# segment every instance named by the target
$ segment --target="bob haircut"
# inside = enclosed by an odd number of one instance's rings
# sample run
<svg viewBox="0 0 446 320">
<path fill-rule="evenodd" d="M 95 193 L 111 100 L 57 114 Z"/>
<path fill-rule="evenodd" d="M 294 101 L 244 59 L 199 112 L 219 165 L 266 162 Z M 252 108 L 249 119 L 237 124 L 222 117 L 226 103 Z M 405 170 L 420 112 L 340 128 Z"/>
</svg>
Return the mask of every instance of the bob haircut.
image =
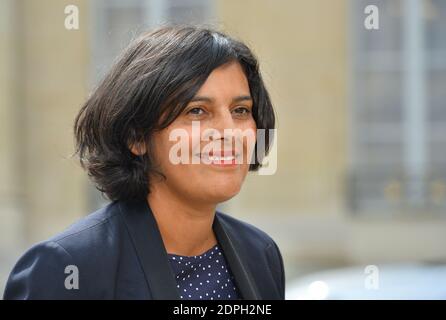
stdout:
<svg viewBox="0 0 446 320">
<path fill-rule="evenodd" d="M 213 70 L 226 63 L 238 60 L 247 78 L 253 102 L 252 114 L 258 129 L 265 129 L 265 155 L 269 152 L 271 138 L 268 134 L 268 129 L 274 129 L 275 117 L 270 98 L 260 74 L 257 60 L 251 51 L 245 44 L 211 28 L 185 25 L 167 25 L 143 34 L 131 43 L 124 51 L 84 104 L 76 117 L 74 125 L 75 143 L 75 155 L 79 156 L 81 166 L 86 170 L 98 189 L 111 200 L 138 200 L 145 199 L 149 193 L 150 179 L 154 174 L 163 175 L 157 166 L 151 153 L 152 134 L 170 125 L 182 112 Z M 146 147 L 146 152 L 141 155 L 134 155 L 130 150 L 129 146 L 143 143 Z M 249 171 L 258 170 L 260 163 L 255 157 Z"/>
</svg>

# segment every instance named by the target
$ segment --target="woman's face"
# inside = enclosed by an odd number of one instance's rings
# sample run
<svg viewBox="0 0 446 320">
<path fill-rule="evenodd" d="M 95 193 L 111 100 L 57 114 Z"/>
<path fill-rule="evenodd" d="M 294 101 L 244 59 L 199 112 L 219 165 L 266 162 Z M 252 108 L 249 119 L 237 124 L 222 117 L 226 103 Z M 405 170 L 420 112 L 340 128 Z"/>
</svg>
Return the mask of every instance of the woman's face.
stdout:
<svg viewBox="0 0 446 320">
<path fill-rule="evenodd" d="M 208 203 L 216 204 L 228 200 L 238 193 L 248 171 L 256 136 L 256 124 L 252 115 L 253 102 L 250 96 L 249 84 L 240 64 L 236 62 L 230 62 L 216 69 L 211 73 L 194 98 L 172 124 L 154 135 L 154 156 L 167 180 L 152 180 L 152 187 L 166 188 L 172 193 L 188 201 L 196 201 L 197 204 Z"/>
</svg>

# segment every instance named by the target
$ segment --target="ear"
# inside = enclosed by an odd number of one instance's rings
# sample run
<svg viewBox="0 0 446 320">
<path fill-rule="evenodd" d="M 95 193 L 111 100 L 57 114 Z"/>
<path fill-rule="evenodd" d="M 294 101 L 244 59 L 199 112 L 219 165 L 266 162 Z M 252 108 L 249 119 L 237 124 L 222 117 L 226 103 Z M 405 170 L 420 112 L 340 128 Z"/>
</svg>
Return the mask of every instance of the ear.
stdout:
<svg viewBox="0 0 446 320">
<path fill-rule="evenodd" d="M 145 154 L 147 150 L 146 145 L 143 143 L 135 143 L 131 145 L 130 144 L 129 148 L 132 153 L 137 156 Z"/>
</svg>

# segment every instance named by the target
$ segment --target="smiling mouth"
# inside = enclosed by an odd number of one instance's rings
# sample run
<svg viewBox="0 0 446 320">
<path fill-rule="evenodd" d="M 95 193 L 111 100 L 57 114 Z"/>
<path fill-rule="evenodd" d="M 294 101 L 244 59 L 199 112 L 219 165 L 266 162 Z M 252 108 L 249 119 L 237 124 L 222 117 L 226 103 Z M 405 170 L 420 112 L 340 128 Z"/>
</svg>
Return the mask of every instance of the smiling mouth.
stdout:
<svg viewBox="0 0 446 320">
<path fill-rule="evenodd" d="M 231 161 L 236 159 L 236 157 L 234 156 L 226 156 L 220 157 L 222 156 L 208 156 L 209 160 L 214 161 Z"/>
<path fill-rule="evenodd" d="M 236 153 L 235 151 L 226 151 L 224 152 L 210 152 L 209 154 L 203 153 L 197 154 L 197 155 L 200 159 L 200 163 L 207 164 L 209 164 L 221 166 L 235 166 L 241 163 L 240 157 L 240 153 Z"/>
</svg>

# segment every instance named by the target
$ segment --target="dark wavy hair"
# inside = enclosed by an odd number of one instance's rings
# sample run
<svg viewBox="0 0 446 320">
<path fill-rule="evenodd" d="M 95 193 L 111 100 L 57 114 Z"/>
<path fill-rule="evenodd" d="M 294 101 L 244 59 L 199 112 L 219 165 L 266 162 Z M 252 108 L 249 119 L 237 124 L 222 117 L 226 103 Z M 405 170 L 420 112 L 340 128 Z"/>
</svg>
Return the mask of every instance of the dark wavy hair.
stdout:
<svg viewBox="0 0 446 320">
<path fill-rule="evenodd" d="M 127 47 L 87 100 L 76 117 L 74 126 L 75 142 L 75 155 L 79 156 L 81 166 L 86 170 L 98 189 L 111 200 L 134 200 L 146 198 L 149 192 L 149 178 L 154 174 L 162 175 L 151 153 L 152 133 L 165 128 L 177 118 L 191 100 L 213 70 L 226 63 L 238 60 L 247 78 L 253 102 L 253 117 L 259 129 L 274 129 L 275 117 L 270 98 L 259 71 L 258 61 L 250 50 L 245 44 L 211 28 L 186 25 L 169 25 L 141 35 Z M 134 155 L 130 150 L 129 146 L 143 143 L 146 147 L 146 154 Z M 265 139 L 265 156 L 270 148 L 270 138 L 266 130 Z M 250 165 L 250 170 L 257 170 L 259 166 L 259 159 Z"/>
</svg>

